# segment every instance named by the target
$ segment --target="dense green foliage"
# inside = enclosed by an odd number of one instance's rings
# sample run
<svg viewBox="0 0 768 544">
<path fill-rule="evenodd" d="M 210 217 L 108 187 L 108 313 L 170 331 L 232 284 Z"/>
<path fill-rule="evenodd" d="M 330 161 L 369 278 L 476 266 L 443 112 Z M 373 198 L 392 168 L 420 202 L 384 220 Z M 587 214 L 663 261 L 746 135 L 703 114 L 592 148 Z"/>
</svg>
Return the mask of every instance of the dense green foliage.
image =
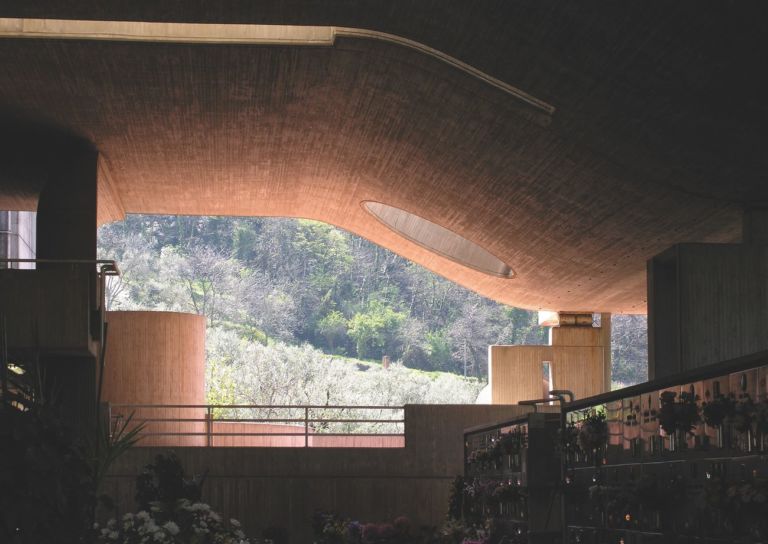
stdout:
<svg viewBox="0 0 768 544">
<path fill-rule="evenodd" d="M 123 272 L 122 279 L 109 285 L 108 302 L 111 309 L 152 309 L 195 312 L 207 316 L 211 334 L 232 333 L 227 337 L 245 352 L 258 350 L 252 342 L 269 346 L 288 357 L 287 347 L 278 346 L 308 344 L 329 355 L 379 361 L 385 355 L 409 368 L 457 373 L 482 378 L 487 374 L 487 346 L 491 344 L 546 344 L 547 329 L 537 326 L 537 313 L 504 306 L 463 288 L 379 246 L 327 224 L 299 219 L 165 216 L 130 216 L 124 221 L 100 228 L 100 258 L 116 258 Z M 645 319 L 637 316 L 614 316 L 614 381 L 627 384 L 645 380 Z M 223 381 L 215 396 L 233 397 Z M 209 353 L 210 361 L 221 356 Z"/>
<path fill-rule="evenodd" d="M 100 232 L 100 257 L 118 259 L 123 271 L 122 283 L 109 286 L 110 308 L 139 308 L 190 311 L 207 315 L 210 325 L 236 329 L 241 335 L 266 343 L 273 338 L 290 343 L 309 343 L 327 353 L 376 360 L 386 355 L 413 368 L 457 372 L 482 377 L 486 372 L 487 345 L 497 343 L 545 343 L 546 331 L 536 325 L 536 314 L 495 303 L 442 278 L 374 244 L 328 225 L 312 221 L 291 219 L 159 216 L 129 216 L 125 222 L 104 226 Z"/>
</svg>

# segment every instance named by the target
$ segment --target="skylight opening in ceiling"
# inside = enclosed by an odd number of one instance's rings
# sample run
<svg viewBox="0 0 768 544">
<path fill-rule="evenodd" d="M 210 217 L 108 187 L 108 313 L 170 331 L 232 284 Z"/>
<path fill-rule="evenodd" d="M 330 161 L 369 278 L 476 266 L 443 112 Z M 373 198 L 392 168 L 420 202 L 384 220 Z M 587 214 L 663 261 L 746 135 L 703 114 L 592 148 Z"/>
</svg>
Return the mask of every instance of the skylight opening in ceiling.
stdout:
<svg viewBox="0 0 768 544">
<path fill-rule="evenodd" d="M 362 203 L 364 209 L 370 213 L 386 226 L 403 237 L 433 252 L 460 264 L 484 273 L 504 278 L 512 278 L 516 275 L 510 266 L 479 245 L 459 235 L 448 229 L 428 220 L 399 208 L 372 201 L 366 201 Z"/>
</svg>

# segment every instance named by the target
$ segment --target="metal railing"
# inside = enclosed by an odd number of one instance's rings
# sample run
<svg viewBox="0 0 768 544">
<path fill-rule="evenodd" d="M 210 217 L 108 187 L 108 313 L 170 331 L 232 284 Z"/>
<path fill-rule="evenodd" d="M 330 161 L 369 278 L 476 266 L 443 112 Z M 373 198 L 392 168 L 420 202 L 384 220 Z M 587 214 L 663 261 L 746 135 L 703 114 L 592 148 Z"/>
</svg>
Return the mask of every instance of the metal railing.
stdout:
<svg viewBox="0 0 768 544">
<path fill-rule="evenodd" d="M 116 261 L 103 259 L 90 260 L 78 259 L 57 259 L 1 258 L 0 263 L 15 264 L 36 264 L 73 265 L 97 265 L 99 269 L 99 274 L 106 276 L 119 276 L 120 272 L 118 267 Z"/>
<path fill-rule="evenodd" d="M 108 418 L 114 426 L 130 417 L 132 425 L 143 425 L 139 435 L 145 445 L 236 446 L 281 447 L 404 447 L 404 407 L 382 406 L 301 405 L 232 405 L 222 404 L 200 405 L 176 404 L 108 404 Z"/>
</svg>

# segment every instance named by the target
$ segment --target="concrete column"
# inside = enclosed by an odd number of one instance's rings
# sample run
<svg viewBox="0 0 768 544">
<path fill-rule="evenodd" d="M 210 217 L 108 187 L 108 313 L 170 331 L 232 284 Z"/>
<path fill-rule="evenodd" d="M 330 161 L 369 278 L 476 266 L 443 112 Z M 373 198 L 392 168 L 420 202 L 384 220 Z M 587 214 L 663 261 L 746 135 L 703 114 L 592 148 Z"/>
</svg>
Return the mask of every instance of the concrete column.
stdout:
<svg viewBox="0 0 768 544">
<path fill-rule="evenodd" d="M 55 149 L 40 150 L 47 163 L 47 176 L 39 198 L 37 214 L 37 258 L 63 260 L 95 260 L 97 240 L 97 152 L 89 143 L 73 139 L 58 143 Z M 60 355 L 46 354 L 41 360 L 45 366 L 48 378 L 57 395 L 68 420 L 79 427 L 86 428 L 95 421 L 98 372 L 96 356 L 88 355 Z M 91 309 L 95 309 L 95 298 L 98 292 L 94 265 L 77 265 L 82 273 L 91 277 L 90 301 Z M 92 312 L 92 320 L 97 319 L 96 314 Z"/>
<path fill-rule="evenodd" d="M 98 152 L 86 142 L 74 141 L 61 146 L 61 148 L 42 154 L 49 166 L 46 181 L 39 197 L 37 219 L 37 255 L 39 259 L 77 259 L 92 260 L 96 259 L 97 211 L 97 166 Z"/>
<path fill-rule="evenodd" d="M 0 118 L 0 182 L 9 187 L 11 194 L 18 193 L 20 201 L 28 201 L 38 195 L 36 246 L 38 259 L 65 259 L 92 260 L 96 259 L 97 209 L 97 151 L 90 143 L 71 133 L 20 118 Z M 32 324 L 29 336 L 36 336 L 35 350 L 45 372 L 49 398 L 56 399 L 66 419 L 76 428 L 89 428 L 95 419 L 97 372 L 95 349 L 64 350 L 44 343 L 46 336 L 39 331 L 58 331 L 60 336 L 70 333 L 73 326 L 82 327 L 81 337 L 95 339 L 93 334 L 100 322 L 94 312 L 97 290 L 94 265 L 79 265 L 73 274 L 73 267 L 62 268 L 58 265 L 39 265 L 39 271 L 49 276 L 59 270 L 66 276 L 85 279 L 88 288 L 78 308 L 57 309 L 58 313 L 45 306 L 45 300 L 35 305 L 30 305 L 22 310 L 35 313 L 27 320 Z M 37 280 L 43 282 L 43 274 L 38 274 Z M 73 319 L 75 314 L 86 318 Z"/>
<path fill-rule="evenodd" d="M 612 344 L 611 340 L 612 336 L 611 317 L 611 313 L 601 313 L 601 326 L 600 337 L 603 350 L 604 380 L 604 386 L 606 391 L 610 391 L 612 382 L 611 380 L 612 366 Z"/>
<path fill-rule="evenodd" d="M 648 312 L 649 378 L 659 378 L 768 350 L 768 244 L 755 242 L 761 236 L 763 219 L 756 214 L 750 214 L 751 218 L 744 222 L 752 226 L 745 230 L 754 243 L 734 244 L 678 244 L 651 259 L 648 264 Z"/>
<path fill-rule="evenodd" d="M 742 233 L 743 242 L 747 244 L 768 244 L 768 209 L 748 209 L 743 212 Z"/>
</svg>

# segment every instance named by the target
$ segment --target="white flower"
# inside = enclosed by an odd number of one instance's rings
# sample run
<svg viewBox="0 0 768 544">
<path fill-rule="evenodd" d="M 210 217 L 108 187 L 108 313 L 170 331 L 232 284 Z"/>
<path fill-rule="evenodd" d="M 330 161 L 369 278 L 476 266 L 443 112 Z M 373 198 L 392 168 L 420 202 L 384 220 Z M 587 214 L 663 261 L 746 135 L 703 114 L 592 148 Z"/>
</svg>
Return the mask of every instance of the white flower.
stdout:
<svg viewBox="0 0 768 544">
<path fill-rule="evenodd" d="M 216 512 L 214 511 L 209 511 L 208 516 L 211 520 L 212 519 L 217 522 L 221 522 L 222 520 L 221 516 Z"/>
<path fill-rule="evenodd" d="M 156 532 L 154 535 L 154 540 L 159 541 L 160 541 L 164 540 L 166 536 L 164 532 Z"/>
<path fill-rule="evenodd" d="M 231 518 L 230 520 L 230 524 L 234 527 L 241 527 L 241 523 L 236 519 L 235 518 Z"/>
<path fill-rule="evenodd" d="M 136 516 L 138 519 L 144 521 L 148 521 L 150 518 L 149 514 L 145 511 L 140 511 Z"/>
<path fill-rule="evenodd" d="M 244 539 L 245 535 L 243 531 L 239 529 L 238 528 L 235 532 L 235 536 L 240 539 Z"/>
<path fill-rule="evenodd" d="M 118 532 L 117 531 L 113 531 L 109 533 L 108 537 L 112 540 L 117 540 L 118 536 Z"/>
<path fill-rule="evenodd" d="M 132 520 L 134 516 L 133 513 L 127 513 L 122 517 L 123 521 L 125 521 Z"/>
<path fill-rule="evenodd" d="M 168 521 L 167 523 L 163 525 L 163 528 L 167 530 L 171 535 L 176 535 L 179 533 L 180 529 L 178 525 L 174 522 L 172 521 Z"/>
<path fill-rule="evenodd" d="M 95 521 L 92 528 L 95 530 L 98 530 L 99 528 L 99 524 L 96 522 Z"/>
</svg>

